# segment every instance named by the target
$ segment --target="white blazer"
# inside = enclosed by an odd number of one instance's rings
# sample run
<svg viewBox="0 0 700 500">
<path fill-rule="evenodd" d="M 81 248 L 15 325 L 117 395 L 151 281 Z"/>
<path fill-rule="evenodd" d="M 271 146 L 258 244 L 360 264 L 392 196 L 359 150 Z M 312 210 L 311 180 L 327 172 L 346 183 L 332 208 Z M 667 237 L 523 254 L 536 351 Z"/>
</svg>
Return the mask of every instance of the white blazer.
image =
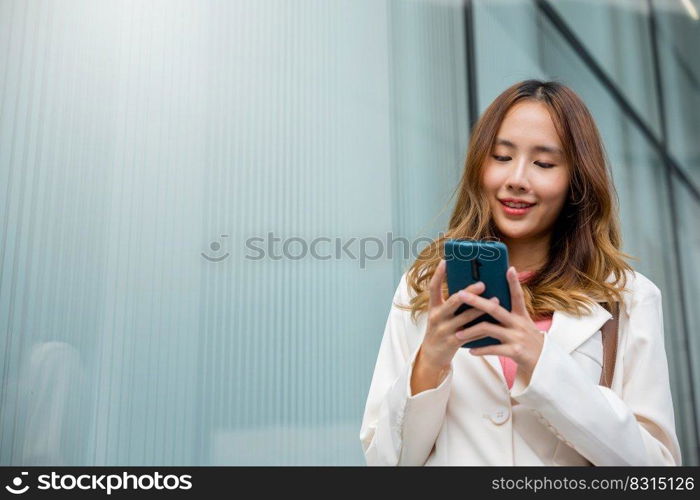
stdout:
<svg viewBox="0 0 700 500">
<path fill-rule="evenodd" d="M 447 376 L 438 387 L 410 397 L 410 383 L 413 364 L 426 330 L 427 314 L 422 314 L 413 323 L 409 312 L 392 305 L 383 335 L 367 400 L 359 437 L 368 465 L 594 465 L 603 466 L 681 465 L 681 452 L 676 434 L 664 338 L 661 292 L 656 285 L 640 273 L 630 273 L 620 312 L 618 344 L 615 372 L 610 389 L 599 385 L 603 352 L 600 328 L 612 315 L 597 303 L 589 314 L 578 317 L 559 311 L 554 311 L 551 329 L 545 334 L 543 348 L 527 387 L 519 374 L 509 390 L 497 355 L 471 356 L 464 347 L 456 353 Z M 409 305 L 409 292 L 404 273 L 395 292 L 394 302 Z"/>
</svg>

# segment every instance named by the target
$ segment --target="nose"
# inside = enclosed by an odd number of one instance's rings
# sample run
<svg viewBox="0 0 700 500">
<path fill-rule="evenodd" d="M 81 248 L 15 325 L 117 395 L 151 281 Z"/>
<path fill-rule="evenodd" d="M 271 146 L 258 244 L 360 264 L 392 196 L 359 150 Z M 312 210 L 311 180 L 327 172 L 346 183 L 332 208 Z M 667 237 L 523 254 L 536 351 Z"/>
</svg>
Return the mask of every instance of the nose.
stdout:
<svg viewBox="0 0 700 500">
<path fill-rule="evenodd" d="M 524 158 L 520 158 L 519 161 L 515 162 L 511 165 L 511 169 L 506 180 L 506 186 L 508 190 L 516 192 L 527 192 L 530 188 L 527 176 L 527 160 Z"/>
</svg>

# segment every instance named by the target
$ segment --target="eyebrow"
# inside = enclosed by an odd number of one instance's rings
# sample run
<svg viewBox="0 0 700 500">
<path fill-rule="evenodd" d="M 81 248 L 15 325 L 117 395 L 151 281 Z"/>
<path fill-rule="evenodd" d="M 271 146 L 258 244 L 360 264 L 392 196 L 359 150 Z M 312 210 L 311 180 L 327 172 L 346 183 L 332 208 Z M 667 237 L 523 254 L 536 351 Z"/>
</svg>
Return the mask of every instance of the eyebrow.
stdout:
<svg viewBox="0 0 700 500">
<path fill-rule="evenodd" d="M 532 147 L 532 151 L 550 153 L 563 155 L 563 151 L 557 147 L 541 145 L 536 145 Z M 518 148 L 515 144 L 508 140 L 500 138 L 497 138 L 496 143 L 498 145 L 502 145 L 516 149 Z"/>
</svg>

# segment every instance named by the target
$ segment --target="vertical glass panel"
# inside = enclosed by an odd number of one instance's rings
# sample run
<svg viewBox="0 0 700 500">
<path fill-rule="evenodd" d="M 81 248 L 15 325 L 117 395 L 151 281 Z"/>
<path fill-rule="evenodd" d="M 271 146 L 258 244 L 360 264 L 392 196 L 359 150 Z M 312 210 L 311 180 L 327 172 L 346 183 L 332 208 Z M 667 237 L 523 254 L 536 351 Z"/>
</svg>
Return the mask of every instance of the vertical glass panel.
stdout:
<svg viewBox="0 0 700 500">
<path fill-rule="evenodd" d="M 122 1 L 52 0 L 45 2 L 0 1 L 0 267 L 0 465 L 169 465 L 364 464 L 359 434 L 364 405 L 391 300 L 405 261 L 388 257 L 386 236 L 413 238 L 444 226 L 448 214 L 440 213 L 458 179 L 467 139 L 462 2 L 419 2 L 242 0 L 234 2 L 189 0 Z"/>
<path fill-rule="evenodd" d="M 654 10 L 656 18 L 658 47 L 663 86 L 662 91 L 665 110 L 668 148 L 671 155 L 692 180 L 696 187 L 700 188 L 700 142 L 698 134 L 700 127 L 700 58 L 697 53 L 700 46 L 700 2 L 693 0 L 681 1 L 653 0 Z"/>
<path fill-rule="evenodd" d="M 653 65 L 651 36 L 649 30 L 648 4 L 646 0 L 558 0 L 546 2 L 557 12 L 601 68 L 627 100 L 635 111 L 654 132 L 658 138 L 661 134 Z"/>
<path fill-rule="evenodd" d="M 542 66 L 538 35 L 537 14 L 531 2 L 526 0 L 474 0 L 474 23 L 478 87 L 478 95 L 479 113 L 483 112 L 499 94 L 513 83 L 530 78 L 547 78 Z"/>
<path fill-rule="evenodd" d="M 417 243 L 430 241 L 446 228 L 452 204 L 451 196 L 461 177 L 468 138 L 466 70 L 463 2 L 459 0 L 441 1 L 417 1 L 393 0 L 389 3 L 390 13 L 391 66 L 392 146 L 392 184 L 394 188 L 394 233 Z M 415 250 L 408 260 L 402 258 L 400 245 L 396 243 L 394 261 L 397 280 L 415 258 Z M 413 246 L 417 249 L 424 247 L 423 243 Z"/>
<path fill-rule="evenodd" d="M 700 210 L 700 199 L 688 189 L 684 182 L 673 176 L 674 193 L 678 216 L 678 224 L 679 252 L 681 267 L 680 280 L 683 286 L 683 299 L 686 305 L 687 330 L 690 334 L 685 336 L 683 345 L 679 345 L 679 355 L 685 358 L 682 362 L 690 367 L 686 383 L 689 387 L 689 398 L 700 402 L 700 340 L 697 334 L 700 330 L 700 269 L 700 226 L 698 222 L 698 214 Z M 698 427 L 698 410 L 696 406 L 694 417 L 687 425 L 695 425 L 696 437 L 700 431 Z M 686 461 L 688 465 L 696 465 L 699 461 L 691 449 L 689 455 L 690 460 Z"/>
</svg>

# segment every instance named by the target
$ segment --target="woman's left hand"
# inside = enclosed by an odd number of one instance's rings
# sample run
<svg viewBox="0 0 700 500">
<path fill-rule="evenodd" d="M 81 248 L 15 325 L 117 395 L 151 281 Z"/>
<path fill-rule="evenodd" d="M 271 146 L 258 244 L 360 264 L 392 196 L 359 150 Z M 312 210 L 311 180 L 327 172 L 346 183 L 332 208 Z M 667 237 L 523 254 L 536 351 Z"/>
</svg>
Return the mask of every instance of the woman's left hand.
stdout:
<svg viewBox="0 0 700 500">
<path fill-rule="evenodd" d="M 512 311 L 507 310 L 499 304 L 478 295 L 464 290 L 458 293 L 463 294 L 465 302 L 471 306 L 483 310 L 501 323 L 495 324 L 484 321 L 465 329 L 459 330 L 455 333 L 456 337 L 466 343 L 470 341 L 489 336 L 500 340 L 501 344 L 497 344 L 469 349 L 471 355 L 486 355 L 490 354 L 506 356 L 514 360 L 518 365 L 518 369 L 524 376 L 527 385 L 540 355 L 544 341 L 544 335 L 537 327 L 530 317 L 526 309 L 524 295 L 515 268 L 511 266 L 506 273 L 510 291 Z"/>
</svg>

